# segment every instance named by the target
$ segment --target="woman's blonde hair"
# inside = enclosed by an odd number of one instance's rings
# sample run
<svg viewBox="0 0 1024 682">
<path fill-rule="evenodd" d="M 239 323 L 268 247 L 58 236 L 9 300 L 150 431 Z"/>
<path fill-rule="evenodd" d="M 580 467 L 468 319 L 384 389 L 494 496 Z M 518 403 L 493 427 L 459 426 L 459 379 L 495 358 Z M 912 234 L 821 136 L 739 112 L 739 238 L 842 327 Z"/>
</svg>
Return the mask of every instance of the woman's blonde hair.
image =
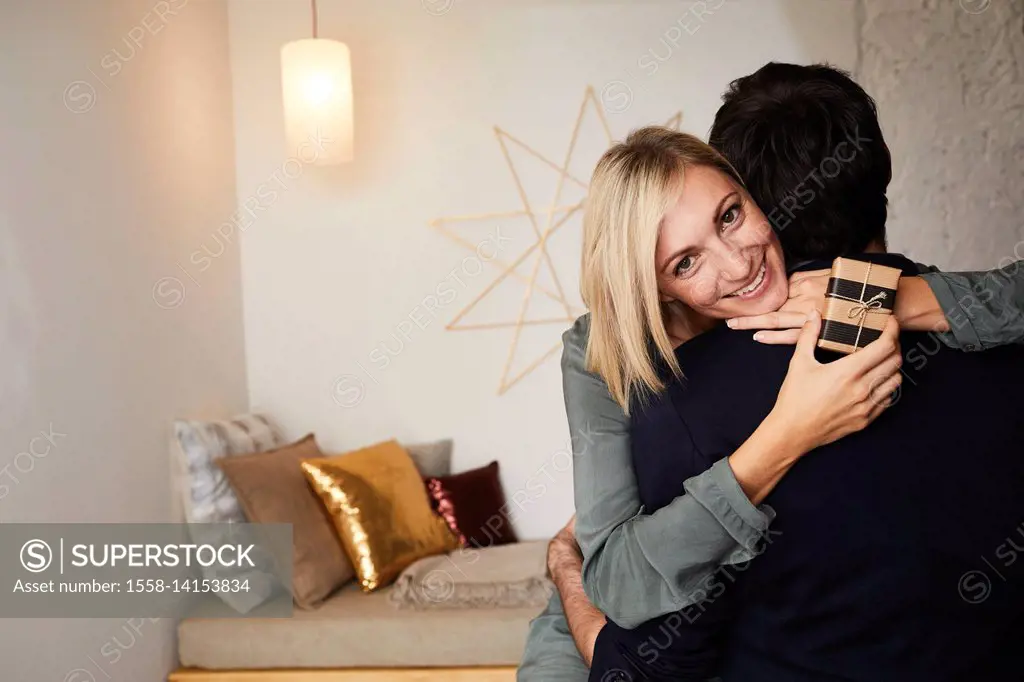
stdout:
<svg viewBox="0 0 1024 682">
<path fill-rule="evenodd" d="M 656 244 L 663 218 L 681 195 L 686 167 L 706 166 L 721 170 L 742 185 L 740 177 L 725 158 L 697 137 L 654 125 L 633 131 L 626 140 L 613 146 L 599 160 L 591 180 L 583 222 L 583 252 L 580 290 L 591 317 L 586 359 L 587 370 L 602 376 L 612 396 L 628 415 L 632 401 L 648 392 L 659 392 L 665 387 L 656 365 L 658 355 L 678 378 L 682 375 L 665 325 L 659 295 L 655 261 Z"/>
</svg>

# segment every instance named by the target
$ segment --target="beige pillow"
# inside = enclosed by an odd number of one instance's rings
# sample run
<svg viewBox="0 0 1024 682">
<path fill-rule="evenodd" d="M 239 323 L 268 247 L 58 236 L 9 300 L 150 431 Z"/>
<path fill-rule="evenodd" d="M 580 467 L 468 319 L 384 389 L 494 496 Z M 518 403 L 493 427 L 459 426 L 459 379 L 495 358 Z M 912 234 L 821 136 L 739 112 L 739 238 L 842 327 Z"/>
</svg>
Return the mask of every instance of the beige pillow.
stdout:
<svg viewBox="0 0 1024 682">
<path fill-rule="evenodd" d="M 421 476 L 425 478 L 450 476 L 451 472 L 451 463 L 453 447 L 453 439 L 444 439 L 438 441 L 400 445 L 408 452 Z"/>
<path fill-rule="evenodd" d="M 268 452 L 224 458 L 217 462 L 232 486 L 248 519 L 255 523 L 292 523 L 293 531 L 294 559 L 292 575 L 292 593 L 297 606 L 310 609 L 355 576 L 354 571 L 343 550 L 329 518 L 317 495 L 310 487 L 301 467 L 302 460 L 319 458 L 323 455 L 311 433 L 297 442 Z"/>
<path fill-rule="evenodd" d="M 546 576 L 547 541 L 532 541 L 475 549 L 462 549 L 447 555 L 423 558 L 406 568 L 398 578 L 389 594 L 389 602 L 400 608 L 423 609 L 437 609 L 542 607 L 547 604 L 553 591 L 553 586 Z"/>
</svg>

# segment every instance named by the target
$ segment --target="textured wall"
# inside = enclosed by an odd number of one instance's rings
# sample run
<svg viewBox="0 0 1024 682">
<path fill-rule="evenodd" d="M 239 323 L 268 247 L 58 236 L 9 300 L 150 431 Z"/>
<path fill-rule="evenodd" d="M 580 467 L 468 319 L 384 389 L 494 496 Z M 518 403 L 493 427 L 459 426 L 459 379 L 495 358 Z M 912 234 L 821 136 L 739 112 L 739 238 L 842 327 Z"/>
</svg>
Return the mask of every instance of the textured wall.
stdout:
<svg viewBox="0 0 1024 682">
<path fill-rule="evenodd" d="M 1024 0 L 860 0 L 860 81 L 878 101 L 883 129 L 893 153 L 894 177 L 889 194 L 891 204 L 890 247 L 912 254 L 916 259 L 954 269 L 994 267 L 1008 258 L 1024 259 L 1024 163 L 1024 7 Z"/>
</svg>

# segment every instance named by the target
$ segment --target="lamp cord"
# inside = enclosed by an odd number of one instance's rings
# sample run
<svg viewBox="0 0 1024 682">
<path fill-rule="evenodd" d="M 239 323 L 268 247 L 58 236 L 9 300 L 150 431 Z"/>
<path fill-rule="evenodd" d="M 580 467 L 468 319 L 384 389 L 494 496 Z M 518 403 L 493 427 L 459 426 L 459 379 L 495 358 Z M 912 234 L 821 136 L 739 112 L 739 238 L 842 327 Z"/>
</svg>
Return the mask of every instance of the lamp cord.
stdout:
<svg viewBox="0 0 1024 682">
<path fill-rule="evenodd" d="M 312 18 L 312 34 L 313 38 L 318 38 L 318 19 L 317 0 L 311 0 Z"/>
</svg>

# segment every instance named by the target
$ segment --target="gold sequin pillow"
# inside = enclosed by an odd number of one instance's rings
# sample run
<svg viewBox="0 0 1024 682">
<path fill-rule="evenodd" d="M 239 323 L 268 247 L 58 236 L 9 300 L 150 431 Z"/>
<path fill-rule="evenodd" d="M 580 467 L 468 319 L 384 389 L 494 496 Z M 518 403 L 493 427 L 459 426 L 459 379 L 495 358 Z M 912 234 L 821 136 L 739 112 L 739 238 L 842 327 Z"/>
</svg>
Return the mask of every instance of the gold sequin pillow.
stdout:
<svg viewBox="0 0 1024 682">
<path fill-rule="evenodd" d="M 364 591 L 369 592 L 389 584 L 407 567 L 419 559 L 457 549 L 460 545 L 443 520 L 432 511 L 422 479 L 407 451 L 395 441 L 388 441 L 340 456 L 304 460 L 301 467 L 325 505 Z"/>
</svg>

